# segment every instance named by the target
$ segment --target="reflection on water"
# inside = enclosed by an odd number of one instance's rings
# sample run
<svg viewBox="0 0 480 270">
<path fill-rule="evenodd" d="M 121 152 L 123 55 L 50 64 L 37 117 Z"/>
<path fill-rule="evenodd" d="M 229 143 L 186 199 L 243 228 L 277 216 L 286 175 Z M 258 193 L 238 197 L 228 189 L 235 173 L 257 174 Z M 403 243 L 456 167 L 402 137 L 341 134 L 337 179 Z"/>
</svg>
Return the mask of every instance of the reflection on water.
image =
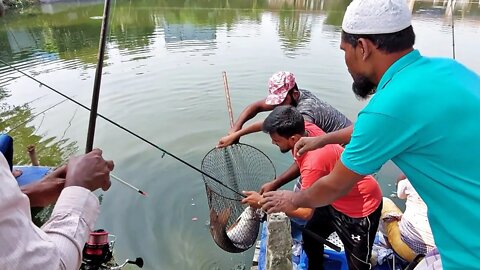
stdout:
<svg viewBox="0 0 480 270">
<path fill-rule="evenodd" d="M 132 50 L 147 49 L 158 35 L 163 35 L 168 48 L 182 48 L 195 50 L 200 46 L 207 50 L 215 50 L 216 30 L 220 27 L 230 28 L 236 24 L 247 20 L 251 23 L 261 23 L 262 10 L 269 10 L 278 16 L 276 28 L 285 54 L 294 56 L 296 50 L 306 47 L 310 41 L 313 26 L 320 23 L 339 27 L 346 7 L 350 0 L 301 0 L 209 1 L 147 0 L 145 1 L 117 1 L 113 10 L 110 28 L 110 42 L 121 50 Z M 60 57 L 64 60 L 76 59 L 88 64 L 94 64 L 96 60 L 95 53 L 98 46 L 98 41 L 100 20 L 91 19 L 101 15 L 103 0 L 73 1 L 63 3 L 42 5 L 39 10 L 30 11 L 29 16 L 20 17 L 11 14 L 5 20 L 4 29 L 0 32 L 2 49 L 0 56 L 4 59 L 12 61 L 12 57 L 21 57 L 21 52 L 30 52 L 25 57 L 40 57 L 44 60 L 53 60 Z M 409 0 L 410 5 L 414 13 L 419 16 L 437 17 L 450 16 L 451 1 L 419 1 Z M 476 20 L 480 14 L 478 0 L 455 1 L 455 17 Z M 314 13 L 325 14 L 324 21 L 315 21 Z"/>
<path fill-rule="evenodd" d="M 10 95 L 0 86 L 0 133 L 6 133 L 14 138 L 14 164 L 30 164 L 30 159 L 27 153 L 27 146 L 32 145 L 36 145 L 36 151 L 39 163 L 44 166 L 60 166 L 67 158 L 78 150 L 75 142 L 63 137 L 59 138 L 54 136 L 47 136 L 37 133 L 38 128 L 29 123 L 37 116 L 33 111 L 29 103 L 13 106 L 5 103 L 5 99 Z M 39 115 L 40 119 L 44 115 Z M 29 102 L 33 103 L 35 100 Z"/>
<path fill-rule="evenodd" d="M 198 26 L 191 24 L 170 24 L 166 21 L 163 25 L 164 31 L 164 37 L 167 49 L 174 51 L 186 47 L 194 47 L 198 50 L 214 51 L 216 48 L 215 37 L 216 39 L 216 30 L 217 29 L 203 26 Z"/>
<path fill-rule="evenodd" d="M 350 89 L 351 79 L 344 65 L 343 53 L 338 49 L 341 21 L 349 0 L 118 0 L 113 2 L 99 109 L 100 113 L 138 133 L 196 166 L 228 128 L 228 119 L 223 90 L 222 70 L 228 72 L 234 115 L 249 103 L 265 96 L 267 78 L 277 70 L 289 70 L 296 74 L 299 86 L 308 89 L 353 119 L 364 104 L 354 99 Z M 147 200 L 114 183 L 110 191 L 105 194 L 98 225 L 117 235 L 116 254 L 122 260 L 128 257 L 143 256 L 146 269 L 241 269 L 249 266 L 253 251 L 242 254 L 226 254 L 213 244 L 207 227 L 208 209 L 201 175 L 168 157 L 162 158 L 162 154 L 99 118 L 94 146 L 103 148 L 106 157 L 116 160 L 115 174 L 148 192 L 150 196 Z M 103 1 L 73 1 L 54 3 L 28 9 L 19 14 L 11 13 L 0 21 L 0 57 L 89 107 L 97 54 Z M 4 65 L 0 65 L 0 89 L 2 109 L 0 130 L 7 130 L 19 123 L 28 122 L 15 130 L 16 149 L 22 149 L 31 142 L 41 146 L 40 161 L 46 165 L 57 164 L 72 152 L 84 149 L 89 113 L 67 101 L 29 121 L 32 116 L 63 100 L 59 96 Z M 451 57 L 451 44 L 452 18 L 449 12 L 449 1 L 409 1 L 414 15 L 413 25 L 417 35 L 417 47 L 426 55 Z M 478 1 L 456 1 L 454 13 L 457 59 L 480 73 L 479 52 L 474 41 L 480 34 L 480 5 Z M 241 140 L 260 148 L 271 158 L 280 173 L 292 163 L 290 155 L 281 155 L 263 134 L 255 134 Z M 385 196 L 393 191 L 397 170 L 389 163 L 378 174 Z M 22 163 L 27 157 L 20 150 L 15 160 Z"/>
<path fill-rule="evenodd" d="M 310 40 L 312 23 L 312 16 L 308 16 L 308 14 L 303 14 L 296 10 L 284 10 L 280 11 L 279 18 L 279 23 L 278 30 L 280 38 L 283 44 L 283 48 L 288 56 L 290 52 L 294 52 L 298 49 L 306 46 Z"/>
</svg>

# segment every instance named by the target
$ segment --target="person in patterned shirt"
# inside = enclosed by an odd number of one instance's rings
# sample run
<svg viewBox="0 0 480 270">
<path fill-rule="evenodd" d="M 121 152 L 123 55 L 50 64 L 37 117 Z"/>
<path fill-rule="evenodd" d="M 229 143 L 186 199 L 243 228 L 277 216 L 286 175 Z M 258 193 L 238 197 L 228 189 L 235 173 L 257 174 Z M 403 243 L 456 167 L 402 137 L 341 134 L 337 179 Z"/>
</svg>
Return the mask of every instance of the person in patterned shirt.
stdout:
<svg viewBox="0 0 480 270">
<path fill-rule="evenodd" d="M 276 107 L 280 105 L 290 105 L 295 107 L 302 115 L 305 121 L 309 122 L 314 124 L 327 133 L 343 129 L 352 125 L 352 122 L 344 115 L 332 106 L 321 100 L 309 91 L 298 88 L 294 74 L 286 71 L 281 71 L 272 75 L 268 83 L 269 94 L 266 98 L 253 103 L 247 106 L 242 112 L 230 130 L 228 135 L 220 139 L 217 147 L 226 147 L 236 142 L 244 135 L 251 133 L 262 131 L 263 120 L 255 123 L 248 127 L 242 128 L 244 123 L 256 116 L 259 112 L 271 111 Z M 275 190 L 301 175 L 294 163 L 289 169 L 275 179 L 262 186 L 260 193 Z"/>
</svg>

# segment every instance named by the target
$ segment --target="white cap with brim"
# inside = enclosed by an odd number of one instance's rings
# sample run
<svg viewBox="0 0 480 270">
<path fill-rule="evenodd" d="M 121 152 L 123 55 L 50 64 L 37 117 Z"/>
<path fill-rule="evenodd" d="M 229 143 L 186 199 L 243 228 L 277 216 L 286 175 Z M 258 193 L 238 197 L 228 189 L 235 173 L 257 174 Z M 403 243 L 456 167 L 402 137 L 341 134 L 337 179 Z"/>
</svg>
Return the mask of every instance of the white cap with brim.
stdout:
<svg viewBox="0 0 480 270">
<path fill-rule="evenodd" d="M 411 12 L 407 4 L 406 0 L 353 0 L 347 8 L 342 23 L 342 30 L 347 33 L 352 34 L 386 34 L 398 32 L 405 29 L 411 25 Z"/>
</svg>

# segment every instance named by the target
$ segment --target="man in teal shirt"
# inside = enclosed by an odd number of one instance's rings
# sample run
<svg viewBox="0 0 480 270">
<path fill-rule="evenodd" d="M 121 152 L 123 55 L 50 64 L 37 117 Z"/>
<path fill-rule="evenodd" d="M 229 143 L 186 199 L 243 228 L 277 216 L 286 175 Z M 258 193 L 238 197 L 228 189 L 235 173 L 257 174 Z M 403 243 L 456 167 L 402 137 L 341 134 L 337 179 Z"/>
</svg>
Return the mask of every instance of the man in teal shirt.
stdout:
<svg viewBox="0 0 480 270">
<path fill-rule="evenodd" d="M 413 47 L 415 36 L 411 25 L 410 12 L 404 0 L 354 0 L 347 9 L 343 22 L 341 49 L 345 51 L 345 61 L 354 80 L 353 89 L 356 95 L 362 98 L 375 94 L 359 115 L 351 134 L 351 128 L 329 136 L 342 135 L 340 142 L 350 141 L 331 174 L 322 178 L 305 191 L 297 193 L 282 191 L 266 193 L 261 203 L 268 212 L 285 211 L 293 207 L 317 207 L 326 205 L 349 191 L 354 183 L 363 176 L 378 171 L 385 162 L 392 160 L 407 176 L 429 208 L 429 219 L 444 269 L 480 269 L 480 235 L 479 230 L 480 218 L 480 77 L 454 60 L 422 57 Z M 304 140 L 297 143 L 297 149 L 302 148 L 299 153 L 329 143 L 328 139 Z"/>
</svg>

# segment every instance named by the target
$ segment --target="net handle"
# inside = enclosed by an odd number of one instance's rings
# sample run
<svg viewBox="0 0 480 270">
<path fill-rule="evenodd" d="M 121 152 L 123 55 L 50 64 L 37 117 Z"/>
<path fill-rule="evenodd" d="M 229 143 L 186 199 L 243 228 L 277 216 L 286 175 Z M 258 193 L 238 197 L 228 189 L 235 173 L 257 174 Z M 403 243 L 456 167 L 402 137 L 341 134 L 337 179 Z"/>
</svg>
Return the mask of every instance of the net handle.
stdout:
<svg viewBox="0 0 480 270">
<path fill-rule="evenodd" d="M 223 76 L 224 88 L 227 106 L 228 113 L 229 115 L 230 125 L 231 129 L 234 125 L 233 115 L 233 111 L 231 103 L 230 93 L 228 83 L 226 71 L 223 71 Z"/>
</svg>

